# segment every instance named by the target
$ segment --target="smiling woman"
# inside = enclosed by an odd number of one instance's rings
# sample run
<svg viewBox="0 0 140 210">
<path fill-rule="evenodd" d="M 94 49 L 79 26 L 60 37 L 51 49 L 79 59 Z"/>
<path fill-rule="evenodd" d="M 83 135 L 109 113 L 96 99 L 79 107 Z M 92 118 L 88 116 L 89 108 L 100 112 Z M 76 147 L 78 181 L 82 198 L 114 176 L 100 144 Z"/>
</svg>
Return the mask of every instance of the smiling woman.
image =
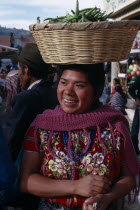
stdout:
<svg viewBox="0 0 140 210">
<path fill-rule="evenodd" d="M 103 64 L 92 64 L 90 65 L 71 65 L 59 66 L 62 71 L 57 90 L 57 94 L 60 104 L 53 110 L 47 110 L 36 117 L 29 129 L 25 138 L 24 147 L 24 153 L 20 187 L 21 191 L 30 193 L 42 197 L 38 209 L 41 210 L 83 210 L 95 209 L 98 205 L 98 210 L 112 209 L 114 210 L 113 203 L 116 199 L 122 197 L 128 193 L 135 187 L 135 176 L 138 172 L 138 162 L 131 142 L 126 119 L 117 111 L 107 105 L 103 105 L 99 103 L 99 98 L 102 92 L 104 81 L 104 77 Z M 97 206 L 92 204 L 98 202 Z M 131 156 L 129 155 L 131 151 Z"/>
<path fill-rule="evenodd" d="M 57 90 L 58 99 L 64 111 L 68 113 L 74 113 L 78 114 L 81 113 L 85 113 L 92 109 L 95 104 L 99 103 L 98 99 L 101 93 L 103 87 L 104 81 L 104 73 L 103 64 L 98 64 L 94 65 L 79 65 L 61 66 L 60 68 L 64 71 L 62 76 L 60 79 Z M 97 84 L 98 86 L 98 93 L 97 90 Z M 95 78 L 95 73 L 96 75 L 96 81 Z M 99 81 L 98 77 L 100 77 Z"/>
</svg>

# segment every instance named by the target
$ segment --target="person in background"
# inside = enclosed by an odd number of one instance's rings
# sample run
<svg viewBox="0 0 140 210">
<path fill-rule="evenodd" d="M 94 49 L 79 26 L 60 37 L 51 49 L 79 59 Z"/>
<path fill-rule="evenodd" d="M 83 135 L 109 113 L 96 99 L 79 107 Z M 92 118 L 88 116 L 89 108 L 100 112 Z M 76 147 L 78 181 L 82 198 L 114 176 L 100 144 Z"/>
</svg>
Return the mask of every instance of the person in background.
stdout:
<svg viewBox="0 0 140 210">
<path fill-rule="evenodd" d="M 12 175 L 13 170 L 13 166 L 14 166 L 13 162 L 10 156 L 10 154 L 8 150 L 8 147 L 4 138 L 3 131 L 1 125 L 0 126 L 0 169 L 1 167 L 0 174 L 0 191 L 1 191 L 6 188 L 8 184 L 12 178 L 11 173 Z"/>
<path fill-rule="evenodd" d="M 137 154 L 140 154 L 140 150 L 138 146 L 139 145 L 138 134 L 139 136 L 140 120 L 140 78 L 139 76 L 133 84 L 132 84 L 128 90 L 128 91 L 131 96 L 136 102 L 136 107 L 133 120 L 132 124 L 131 135 L 135 150 Z"/>
<path fill-rule="evenodd" d="M 15 43 L 15 39 L 14 34 L 12 31 L 10 34 L 10 47 L 14 47 Z"/>
<path fill-rule="evenodd" d="M 116 85 L 115 88 L 115 92 L 112 96 L 111 98 L 111 102 L 110 105 L 116 109 L 122 112 L 122 114 L 127 115 L 126 111 L 125 110 L 126 105 L 127 101 L 127 98 L 120 85 Z"/>
<path fill-rule="evenodd" d="M 108 86 L 109 87 L 104 87 L 102 95 L 101 95 L 100 99 L 99 99 L 102 104 L 108 104 L 110 100 L 110 87 Z"/>
<path fill-rule="evenodd" d="M 17 171 L 10 155 L 10 153 L 8 149 L 8 145 L 7 145 L 4 137 L 3 132 L 1 125 L 0 126 L 0 206 L 3 206 L 3 201 L 10 200 L 7 195 L 9 195 L 8 192 L 10 192 L 12 185 L 13 181 L 14 183 L 16 178 L 17 172 Z M 11 199 L 13 195 L 11 193 Z"/>
<path fill-rule="evenodd" d="M 6 129 L 5 136 L 7 141 L 9 145 L 10 152 L 13 160 L 16 161 L 22 149 L 22 147 L 24 136 L 31 122 L 33 121 L 37 114 L 42 113 L 46 109 L 53 109 L 58 103 L 56 95 L 56 90 L 52 87 L 52 83 L 47 80 L 47 76 L 51 65 L 46 64 L 43 60 L 38 49 L 37 45 L 34 43 L 27 43 L 24 47 L 20 55 L 14 57 L 18 62 L 18 76 L 20 80 L 20 84 L 23 91 L 15 95 L 12 102 L 12 108 L 6 124 Z M 33 205 L 35 202 L 30 201 L 31 207 L 28 201 L 24 201 L 23 206 L 25 210 L 30 209 L 34 209 Z"/>
<path fill-rule="evenodd" d="M 12 103 L 13 97 L 21 91 L 21 88 L 19 78 L 17 72 L 15 75 L 11 76 L 7 76 L 5 82 L 5 86 L 4 90 L 6 93 L 6 100 L 5 111 L 7 115 L 9 115 L 11 111 L 12 105 Z"/>
<path fill-rule="evenodd" d="M 2 66 L 2 61 L 0 59 L 0 72 L 1 74 Z"/>
<path fill-rule="evenodd" d="M 114 78 L 113 81 L 112 93 L 110 94 L 114 94 L 115 92 L 115 87 L 116 85 L 120 85 L 120 80 L 118 78 Z"/>
<path fill-rule="evenodd" d="M 82 64 L 80 65 L 69 65 L 59 66 L 62 71 L 57 89 L 57 95 L 60 105 L 53 110 L 47 110 L 37 116 L 30 126 L 26 134 L 24 142 L 24 153 L 22 166 L 20 187 L 21 191 L 42 197 L 39 205 L 38 210 L 74 210 L 72 209 L 81 210 L 83 205 L 84 210 L 94 209 L 93 204 L 98 204 L 99 209 L 105 210 L 114 201 L 129 193 L 135 186 L 135 176 L 139 171 L 138 161 L 130 138 L 127 119 L 118 111 L 108 105 L 103 105 L 98 101 L 102 93 L 104 85 L 104 73 L 102 64 L 92 64 L 86 65 Z"/>
<path fill-rule="evenodd" d="M 12 155 L 13 160 L 17 160 L 16 159 L 21 148 L 25 133 L 30 124 L 36 116 L 38 114 L 42 112 L 46 109 L 54 108 L 58 102 L 56 96 L 56 90 L 51 87 L 51 83 L 47 82 L 47 76 L 50 66 L 44 62 L 39 52 L 37 45 L 33 43 L 27 43 L 23 49 L 20 55 L 15 57 L 18 61 L 18 76 L 20 80 L 20 84 L 23 91 L 13 97 L 12 108 L 11 113 L 7 121 L 6 126 L 6 138 L 9 143 L 9 147 Z"/>
</svg>

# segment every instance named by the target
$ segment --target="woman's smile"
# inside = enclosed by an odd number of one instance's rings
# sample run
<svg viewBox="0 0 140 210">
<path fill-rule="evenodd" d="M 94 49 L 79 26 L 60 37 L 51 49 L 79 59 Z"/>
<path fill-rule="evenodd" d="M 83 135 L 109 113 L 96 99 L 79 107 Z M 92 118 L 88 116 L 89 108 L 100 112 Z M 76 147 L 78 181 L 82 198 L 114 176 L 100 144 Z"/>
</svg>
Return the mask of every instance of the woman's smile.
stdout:
<svg viewBox="0 0 140 210">
<path fill-rule="evenodd" d="M 78 102 L 79 101 L 67 99 L 64 98 L 63 101 L 64 99 L 64 103 L 69 105 L 70 104 L 74 104 Z"/>
</svg>

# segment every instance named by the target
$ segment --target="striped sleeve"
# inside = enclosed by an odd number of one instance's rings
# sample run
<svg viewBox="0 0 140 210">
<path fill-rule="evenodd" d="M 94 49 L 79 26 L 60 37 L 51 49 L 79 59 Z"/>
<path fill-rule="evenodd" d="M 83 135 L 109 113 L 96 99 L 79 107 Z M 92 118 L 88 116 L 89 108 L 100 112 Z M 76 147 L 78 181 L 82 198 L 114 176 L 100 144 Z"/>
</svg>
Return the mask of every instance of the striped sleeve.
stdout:
<svg viewBox="0 0 140 210">
<path fill-rule="evenodd" d="M 23 147 L 25 151 L 28 151 L 39 152 L 39 144 L 40 140 L 39 137 L 39 133 L 32 127 L 30 127 L 24 139 L 24 142 Z"/>
</svg>

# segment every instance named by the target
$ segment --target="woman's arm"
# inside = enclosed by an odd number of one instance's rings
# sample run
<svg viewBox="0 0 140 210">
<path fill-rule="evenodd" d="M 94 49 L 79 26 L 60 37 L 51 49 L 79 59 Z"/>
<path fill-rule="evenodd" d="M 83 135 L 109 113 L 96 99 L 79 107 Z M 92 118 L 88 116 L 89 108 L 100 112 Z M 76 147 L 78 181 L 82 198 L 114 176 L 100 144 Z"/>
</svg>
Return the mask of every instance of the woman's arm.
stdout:
<svg viewBox="0 0 140 210">
<path fill-rule="evenodd" d="M 94 197 L 91 197 L 85 200 L 85 203 L 83 205 L 83 210 L 90 210 L 95 209 L 92 206 L 94 202 L 98 202 L 100 208 L 97 209 L 100 210 L 105 210 L 109 204 L 115 200 L 116 200 L 124 196 L 132 190 L 136 185 L 135 178 L 134 178 L 126 164 L 123 164 L 121 167 L 122 175 L 121 177 L 116 184 L 113 185 L 112 188 L 109 193 L 104 194 L 100 194 Z"/>
<path fill-rule="evenodd" d="M 92 174 L 78 180 L 57 180 L 46 177 L 43 176 L 39 174 L 40 164 L 39 154 L 37 153 L 29 152 L 25 152 L 23 159 L 22 169 L 21 173 L 21 177 L 20 188 L 22 192 L 26 192 L 42 197 L 52 197 L 56 196 L 57 197 L 61 196 L 76 195 L 80 195 L 86 197 L 94 196 L 100 193 L 104 193 L 110 190 L 110 186 L 109 188 L 110 183 L 107 179 L 102 176 L 96 175 L 92 175 Z"/>
</svg>

